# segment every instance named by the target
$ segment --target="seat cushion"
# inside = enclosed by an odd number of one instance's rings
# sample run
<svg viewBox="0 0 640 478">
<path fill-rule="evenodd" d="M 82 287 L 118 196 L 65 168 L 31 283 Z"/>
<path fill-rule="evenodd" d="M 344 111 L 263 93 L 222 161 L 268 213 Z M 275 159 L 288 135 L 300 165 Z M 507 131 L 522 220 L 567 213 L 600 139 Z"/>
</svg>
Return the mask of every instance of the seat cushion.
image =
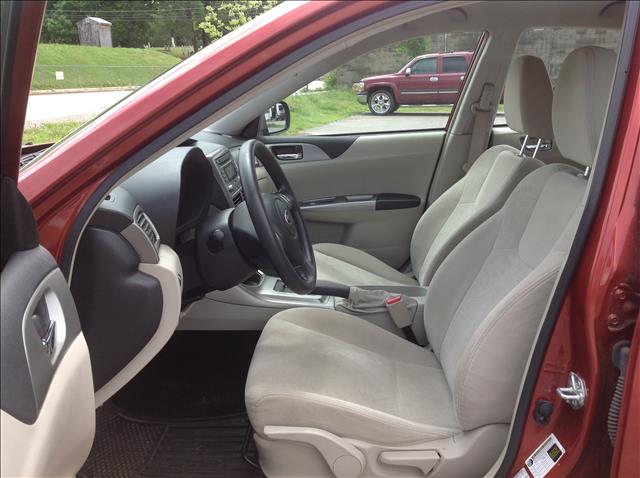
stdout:
<svg viewBox="0 0 640 478">
<path fill-rule="evenodd" d="M 317 268 L 318 280 L 325 280 L 350 286 L 367 285 L 417 285 L 417 281 L 413 278 L 398 271 L 380 260 L 365 252 L 355 248 L 338 244 L 322 243 L 314 245 L 314 251 Z"/>
<path fill-rule="evenodd" d="M 257 345 L 249 372 L 246 388 L 246 402 L 248 414 L 256 432 L 261 435 L 265 425 L 320 427 L 337 435 L 385 445 L 406 444 L 451 436 L 460 431 L 454 415 L 452 398 L 441 367 L 433 353 L 358 318 L 332 310 L 297 308 L 279 313 L 268 322 Z"/>
</svg>

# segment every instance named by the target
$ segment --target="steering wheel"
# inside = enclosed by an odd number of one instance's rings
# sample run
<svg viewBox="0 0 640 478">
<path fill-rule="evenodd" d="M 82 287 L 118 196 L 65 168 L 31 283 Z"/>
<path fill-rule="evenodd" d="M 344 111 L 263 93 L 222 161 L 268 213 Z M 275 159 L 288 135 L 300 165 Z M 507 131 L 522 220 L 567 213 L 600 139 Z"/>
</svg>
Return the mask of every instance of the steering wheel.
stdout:
<svg viewBox="0 0 640 478">
<path fill-rule="evenodd" d="M 240 149 L 239 158 L 239 173 L 250 218 L 263 248 L 280 277 L 289 288 L 299 294 L 308 294 L 314 289 L 316 281 L 316 266 L 313 250 L 299 205 L 289 184 L 275 156 L 262 142 L 254 139 L 245 142 Z M 277 193 L 264 193 L 260 191 L 256 170 L 256 158 L 260 161 L 276 186 Z"/>
</svg>

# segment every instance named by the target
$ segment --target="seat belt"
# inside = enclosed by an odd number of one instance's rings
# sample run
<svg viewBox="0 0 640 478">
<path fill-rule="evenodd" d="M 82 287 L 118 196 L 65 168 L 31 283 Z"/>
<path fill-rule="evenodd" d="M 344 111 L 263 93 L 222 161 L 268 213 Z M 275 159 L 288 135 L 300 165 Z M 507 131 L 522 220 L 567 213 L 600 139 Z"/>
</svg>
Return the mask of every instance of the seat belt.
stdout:
<svg viewBox="0 0 640 478">
<path fill-rule="evenodd" d="M 345 312 L 353 315 L 365 317 L 370 314 L 374 315 L 386 312 L 398 329 L 402 330 L 406 338 L 410 341 L 417 344 L 417 339 L 412 328 L 413 321 L 419 309 L 418 305 L 418 301 L 414 298 L 381 290 L 372 290 L 355 287 L 350 287 L 349 297 L 345 299 L 336 299 L 335 310 Z"/>
<path fill-rule="evenodd" d="M 482 88 L 481 94 L 477 102 L 471 105 L 471 109 L 474 119 L 472 133 L 467 161 L 463 164 L 462 168 L 465 174 L 486 148 L 488 140 L 488 136 L 486 127 L 489 120 L 489 116 L 492 110 L 492 102 L 495 86 L 491 83 L 485 83 Z"/>
</svg>

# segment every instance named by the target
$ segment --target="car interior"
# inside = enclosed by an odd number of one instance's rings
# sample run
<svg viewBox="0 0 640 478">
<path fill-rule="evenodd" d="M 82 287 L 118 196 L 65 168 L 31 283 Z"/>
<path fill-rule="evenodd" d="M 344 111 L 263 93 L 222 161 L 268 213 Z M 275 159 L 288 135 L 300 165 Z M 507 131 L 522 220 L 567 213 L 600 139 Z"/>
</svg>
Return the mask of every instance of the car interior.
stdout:
<svg viewBox="0 0 640 478">
<path fill-rule="evenodd" d="M 307 52 L 289 66 L 265 80 L 118 179 L 90 215 L 74 251 L 69 284 L 88 350 L 69 351 L 55 373 L 75 378 L 70 418 L 56 425 L 57 459 L 38 458 L 31 471 L 88 476 L 456 477 L 488 474 L 506 445 L 533 345 L 581 220 L 612 89 L 618 51 L 584 41 L 573 46 L 552 81 L 544 58 L 515 52 L 522 34 L 533 28 L 593 28 L 621 32 L 626 5 L 608 0 L 583 2 L 449 2 L 424 5 L 341 36 L 327 46 Z M 421 35 L 478 31 L 480 40 L 446 128 L 357 134 L 307 135 L 270 134 L 264 112 L 308 83 L 349 60 L 381 46 Z M 24 433 L 16 444 L 16 461 L 34 447 Z M 505 124 L 493 123 L 503 97 Z M 96 410 L 95 431 L 86 409 Z M 90 367 L 79 365 L 88 353 Z"/>
</svg>

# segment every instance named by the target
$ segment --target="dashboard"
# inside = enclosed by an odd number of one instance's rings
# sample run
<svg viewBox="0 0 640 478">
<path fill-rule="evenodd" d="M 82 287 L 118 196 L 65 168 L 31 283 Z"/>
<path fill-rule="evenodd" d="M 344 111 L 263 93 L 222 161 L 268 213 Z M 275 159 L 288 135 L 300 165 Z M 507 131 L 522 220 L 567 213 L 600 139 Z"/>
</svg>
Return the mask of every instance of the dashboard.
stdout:
<svg viewBox="0 0 640 478">
<path fill-rule="evenodd" d="M 197 228 L 215 212 L 230 209 L 244 201 L 237 164 L 238 144 L 231 143 L 219 135 L 206 135 L 205 139 L 192 139 L 171 150 L 127 179 L 109 193 L 92 216 L 79 242 L 74 264 L 71 286 L 90 354 L 96 399 L 105 400 L 131 378 L 166 342 L 177 326 L 181 308 L 203 296 L 210 288 L 205 285 L 197 258 Z M 228 144 L 215 143 L 211 139 L 221 139 Z"/>
</svg>

